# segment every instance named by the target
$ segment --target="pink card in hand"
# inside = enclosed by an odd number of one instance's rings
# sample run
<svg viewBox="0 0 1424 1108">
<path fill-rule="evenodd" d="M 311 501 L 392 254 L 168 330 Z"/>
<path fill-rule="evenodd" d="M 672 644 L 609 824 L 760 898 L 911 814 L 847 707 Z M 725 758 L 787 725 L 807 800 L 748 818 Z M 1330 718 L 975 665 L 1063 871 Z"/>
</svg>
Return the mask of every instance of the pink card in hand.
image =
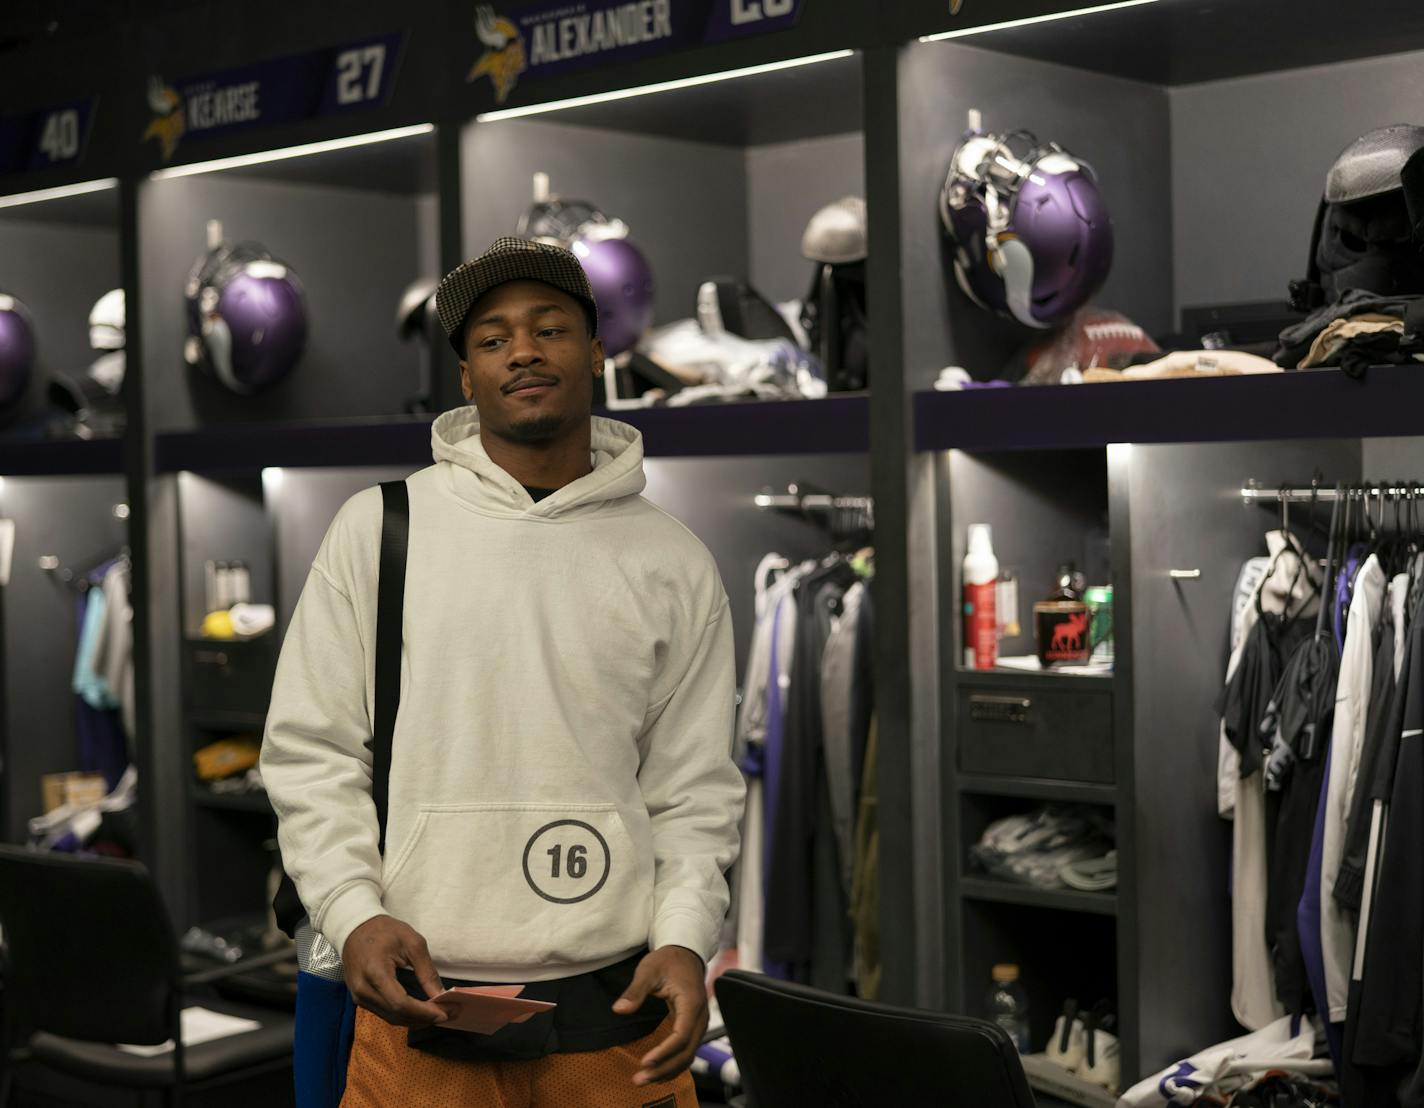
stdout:
<svg viewBox="0 0 1424 1108">
<path fill-rule="evenodd" d="M 467 987 L 450 989 L 432 998 L 432 1002 L 438 1005 L 448 1013 L 449 1019 L 439 1027 L 482 1034 L 492 1034 L 510 1023 L 522 1023 L 539 1013 L 553 1009 L 556 1004 L 520 998 L 523 985 Z"/>
</svg>

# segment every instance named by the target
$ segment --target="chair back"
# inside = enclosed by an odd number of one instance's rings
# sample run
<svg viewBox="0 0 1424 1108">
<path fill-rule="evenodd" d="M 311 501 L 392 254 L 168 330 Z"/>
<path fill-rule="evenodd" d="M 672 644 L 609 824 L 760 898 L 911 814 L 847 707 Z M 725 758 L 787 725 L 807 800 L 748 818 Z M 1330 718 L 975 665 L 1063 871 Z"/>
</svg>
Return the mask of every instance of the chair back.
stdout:
<svg viewBox="0 0 1424 1108">
<path fill-rule="evenodd" d="M 40 853 L 0 844 L 0 923 L 6 948 L 5 987 L 11 1022 L 17 1028 L 94 1042 L 156 1044 L 171 1038 L 180 970 L 174 929 L 153 879 L 142 865 L 132 862 Z"/>
<path fill-rule="evenodd" d="M 1033 1108 L 1034 1103 L 1015 1046 L 1002 1028 L 981 1019 L 897 1007 L 845 997 L 743 971 L 731 971 L 716 979 L 715 992 L 752 1108 L 802 1104 L 854 1108 L 901 1104 L 963 1108 Z"/>
</svg>

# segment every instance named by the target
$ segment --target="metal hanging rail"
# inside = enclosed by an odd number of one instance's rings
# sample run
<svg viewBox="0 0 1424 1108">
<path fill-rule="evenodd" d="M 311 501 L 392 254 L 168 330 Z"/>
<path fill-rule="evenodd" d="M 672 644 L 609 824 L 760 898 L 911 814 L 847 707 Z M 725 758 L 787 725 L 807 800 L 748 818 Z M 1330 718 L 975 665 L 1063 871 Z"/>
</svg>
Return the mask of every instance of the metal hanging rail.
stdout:
<svg viewBox="0 0 1424 1108">
<path fill-rule="evenodd" d="M 1337 491 L 1334 485 L 1319 485 L 1312 487 L 1291 487 L 1273 488 L 1252 482 L 1242 487 L 1239 493 L 1246 504 L 1266 502 L 1273 503 L 1333 503 L 1337 498 Z M 1346 483 L 1346 493 L 1366 489 L 1370 498 L 1379 497 L 1406 498 L 1415 495 L 1424 503 L 1424 483 L 1405 486 L 1387 486 L 1356 483 Z"/>
<path fill-rule="evenodd" d="M 795 485 L 790 485 L 786 494 L 760 493 L 754 497 L 755 506 L 760 510 L 847 511 L 873 511 L 874 503 L 873 498 L 864 496 L 839 496 L 822 493 L 801 493 Z"/>
</svg>

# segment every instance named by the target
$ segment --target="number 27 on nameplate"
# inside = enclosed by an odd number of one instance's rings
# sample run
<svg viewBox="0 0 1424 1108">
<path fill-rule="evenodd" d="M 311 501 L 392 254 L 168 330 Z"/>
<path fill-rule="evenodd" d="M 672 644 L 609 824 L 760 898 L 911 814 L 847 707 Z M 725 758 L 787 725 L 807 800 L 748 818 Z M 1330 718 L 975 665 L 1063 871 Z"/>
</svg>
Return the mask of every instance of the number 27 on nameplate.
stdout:
<svg viewBox="0 0 1424 1108">
<path fill-rule="evenodd" d="M 336 59 L 337 71 L 337 102 L 342 105 L 351 105 L 378 99 L 386 57 L 386 44 L 376 43 L 368 46 L 350 49 L 342 52 Z"/>
</svg>

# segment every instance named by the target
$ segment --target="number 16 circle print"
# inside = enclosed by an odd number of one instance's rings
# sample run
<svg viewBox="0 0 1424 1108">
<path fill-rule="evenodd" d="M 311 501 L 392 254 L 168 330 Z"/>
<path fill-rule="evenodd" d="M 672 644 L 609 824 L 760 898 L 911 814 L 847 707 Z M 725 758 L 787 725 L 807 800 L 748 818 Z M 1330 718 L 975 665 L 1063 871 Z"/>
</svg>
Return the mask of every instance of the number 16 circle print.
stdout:
<svg viewBox="0 0 1424 1108">
<path fill-rule="evenodd" d="M 524 850 L 523 870 L 526 881 L 534 892 L 542 898 L 555 904 L 574 904 L 588 900 L 600 891 L 607 881 L 611 867 L 611 857 L 607 841 L 593 826 L 578 820 L 564 819 L 546 824 L 532 836 Z"/>
</svg>

